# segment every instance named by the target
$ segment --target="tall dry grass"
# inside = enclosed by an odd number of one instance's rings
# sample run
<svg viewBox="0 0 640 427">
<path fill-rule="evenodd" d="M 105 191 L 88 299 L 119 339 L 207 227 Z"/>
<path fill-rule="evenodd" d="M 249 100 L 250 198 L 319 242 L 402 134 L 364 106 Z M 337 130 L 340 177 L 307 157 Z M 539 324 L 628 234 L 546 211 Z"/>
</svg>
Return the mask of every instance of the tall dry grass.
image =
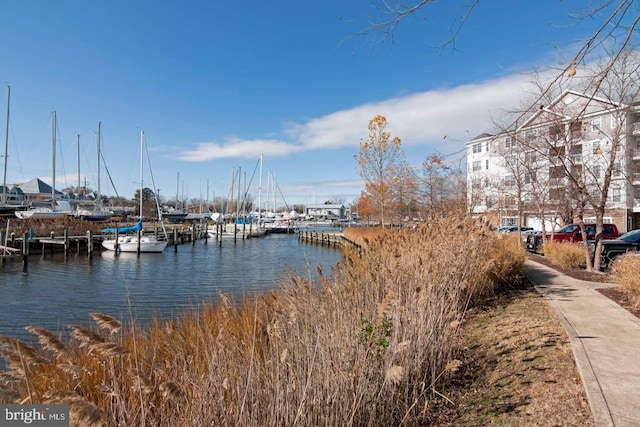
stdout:
<svg viewBox="0 0 640 427">
<path fill-rule="evenodd" d="M 549 259 L 553 262 L 563 267 L 570 268 L 576 268 L 585 264 L 585 252 L 584 247 L 581 243 L 562 242 L 550 241 L 545 242 L 542 248 L 545 257 Z"/>
<path fill-rule="evenodd" d="M 629 290 L 633 299 L 633 303 L 636 307 L 640 305 L 640 256 L 636 253 L 618 256 L 611 267 L 611 273 L 614 281 L 622 285 Z"/>
<path fill-rule="evenodd" d="M 467 307 L 519 272 L 526 257 L 519 247 L 470 219 L 448 218 L 417 230 L 384 233 L 367 241 L 367 250 L 361 255 L 346 253 L 345 261 L 317 280 L 284 273 L 278 290 L 250 300 L 232 301 L 222 294 L 218 303 L 204 306 L 174 320 L 157 320 L 153 326 L 144 329 L 135 326 L 125 331 L 119 321 L 101 313 L 92 313 L 93 327 L 68 326 L 72 338 L 63 342 L 58 335 L 34 326 L 28 328 L 40 342 L 32 346 L 6 336 L 0 343 L 0 348 L 9 368 L 2 374 L 0 402 L 44 402 L 69 403 L 85 425 L 143 426 L 208 425 L 359 426 L 418 425 L 429 419 L 431 397 L 446 394 L 438 381 L 463 363 L 455 358 L 453 342 Z"/>
</svg>

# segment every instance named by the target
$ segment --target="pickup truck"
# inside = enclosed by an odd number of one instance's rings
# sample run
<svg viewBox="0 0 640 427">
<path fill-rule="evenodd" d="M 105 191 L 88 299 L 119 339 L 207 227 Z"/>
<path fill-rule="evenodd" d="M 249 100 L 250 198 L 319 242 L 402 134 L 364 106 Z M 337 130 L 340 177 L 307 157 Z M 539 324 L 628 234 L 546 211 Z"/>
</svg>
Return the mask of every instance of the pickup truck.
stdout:
<svg viewBox="0 0 640 427">
<path fill-rule="evenodd" d="M 602 242 L 601 267 L 605 271 L 616 258 L 629 252 L 637 253 L 640 249 L 640 229 L 636 229 L 628 232 L 612 240 L 607 240 Z"/>
<path fill-rule="evenodd" d="M 579 224 L 570 224 L 553 233 L 545 233 L 546 240 L 552 240 L 558 242 L 564 241 L 569 242 L 582 242 L 582 237 Z M 526 245 L 526 249 L 531 252 L 538 252 L 543 242 L 543 237 L 542 233 L 527 235 Z M 619 236 L 618 230 L 616 224 L 603 224 L 603 239 L 614 239 Z M 595 224 L 586 224 L 585 229 L 587 233 L 587 240 L 595 240 Z"/>
</svg>

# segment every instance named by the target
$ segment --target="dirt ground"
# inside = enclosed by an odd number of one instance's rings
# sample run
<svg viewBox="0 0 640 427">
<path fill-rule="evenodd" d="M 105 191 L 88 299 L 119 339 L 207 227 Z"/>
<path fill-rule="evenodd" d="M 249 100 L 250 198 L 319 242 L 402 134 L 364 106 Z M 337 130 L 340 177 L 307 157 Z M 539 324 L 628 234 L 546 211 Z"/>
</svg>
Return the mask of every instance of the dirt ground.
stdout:
<svg viewBox="0 0 640 427">
<path fill-rule="evenodd" d="M 444 396 L 435 397 L 429 426 L 592 426 L 594 422 L 566 333 L 546 301 L 525 278 L 491 298 L 484 306 L 471 308 L 463 324 L 456 357 L 462 362 L 461 368 L 450 376 L 437 392 Z M 585 272 L 581 269 L 562 269 L 538 255 L 530 255 L 532 260 L 545 264 L 578 279 L 599 282 L 611 281 L 607 274 Z M 634 314 L 640 317 L 640 311 L 632 307 L 624 290 L 620 288 L 602 290 L 603 295 L 607 296 Z"/>
</svg>

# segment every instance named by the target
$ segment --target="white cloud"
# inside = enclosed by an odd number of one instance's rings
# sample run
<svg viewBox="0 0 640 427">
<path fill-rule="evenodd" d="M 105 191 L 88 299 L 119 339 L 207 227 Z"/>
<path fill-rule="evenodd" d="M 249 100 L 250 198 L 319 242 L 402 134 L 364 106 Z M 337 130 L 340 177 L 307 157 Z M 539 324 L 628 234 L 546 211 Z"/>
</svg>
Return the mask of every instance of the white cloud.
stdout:
<svg viewBox="0 0 640 427">
<path fill-rule="evenodd" d="M 193 162 L 210 161 L 208 160 L 227 158 L 255 158 L 262 154 L 268 154 L 269 156 L 276 157 L 286 156 L 301 150 L 300 146 L 288 142 L 273 140 L 245 140 L 234 138 L 228 140 L 222 144 L 211 142 L 197 144 L 196 149 L 179 153 L 177 157 L 180 160 Z"/>
<path fill-rule="evenodd" d="M 499 79 L 447 89 L 433 90 L 366 104 L 349 109 L 339 111 L 301 123 L 288 124 L 283 131 L 291 141 L 231 139 L 222 144 L 214 143 L 201 143 L 193 150 L 180 153 L 178 159 L 186 161 L 204 161 L 219 158 L 254 158 L 259 154 L 274 157 L 286 156 L 298 151 L 358 147 L 360 141 L 368 137 L 368 122 L 378 114 L 385 116 L 389 122 L 388 131 L 401 138 L 404 146 L 419 145 L 423 147 L 427 145 L 437 149 L 443 142 L 444 137 L 448 136 L 448 146 L 455 140 L 460 147 L 468 140 L 483 132 L 491 131 L 491 119 L 499 110 L 517 106 L 530 80 L 527 75 L 513 75 Z"/>
</svg>

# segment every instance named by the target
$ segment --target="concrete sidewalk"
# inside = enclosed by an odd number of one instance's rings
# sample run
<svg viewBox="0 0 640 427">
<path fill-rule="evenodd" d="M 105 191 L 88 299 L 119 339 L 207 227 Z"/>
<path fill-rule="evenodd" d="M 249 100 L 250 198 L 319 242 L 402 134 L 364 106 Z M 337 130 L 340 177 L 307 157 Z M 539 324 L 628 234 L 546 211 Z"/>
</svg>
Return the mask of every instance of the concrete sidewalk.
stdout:
<svg viewBox="0 0 640 427">
<path fill-rule="evenodd" d="M 595 290 L 612 286 L 602 283 L 590 282 L 574 279 L 544 265 L 531 261 L 526 261 L 524 269 L 524 273 L 540 293 L 546 296 L 559 317 L 568 334 L 577 364 L 594 417 L 596 426 L 640 427 L 640 320 L 618 305 Z"/>
</svg>

